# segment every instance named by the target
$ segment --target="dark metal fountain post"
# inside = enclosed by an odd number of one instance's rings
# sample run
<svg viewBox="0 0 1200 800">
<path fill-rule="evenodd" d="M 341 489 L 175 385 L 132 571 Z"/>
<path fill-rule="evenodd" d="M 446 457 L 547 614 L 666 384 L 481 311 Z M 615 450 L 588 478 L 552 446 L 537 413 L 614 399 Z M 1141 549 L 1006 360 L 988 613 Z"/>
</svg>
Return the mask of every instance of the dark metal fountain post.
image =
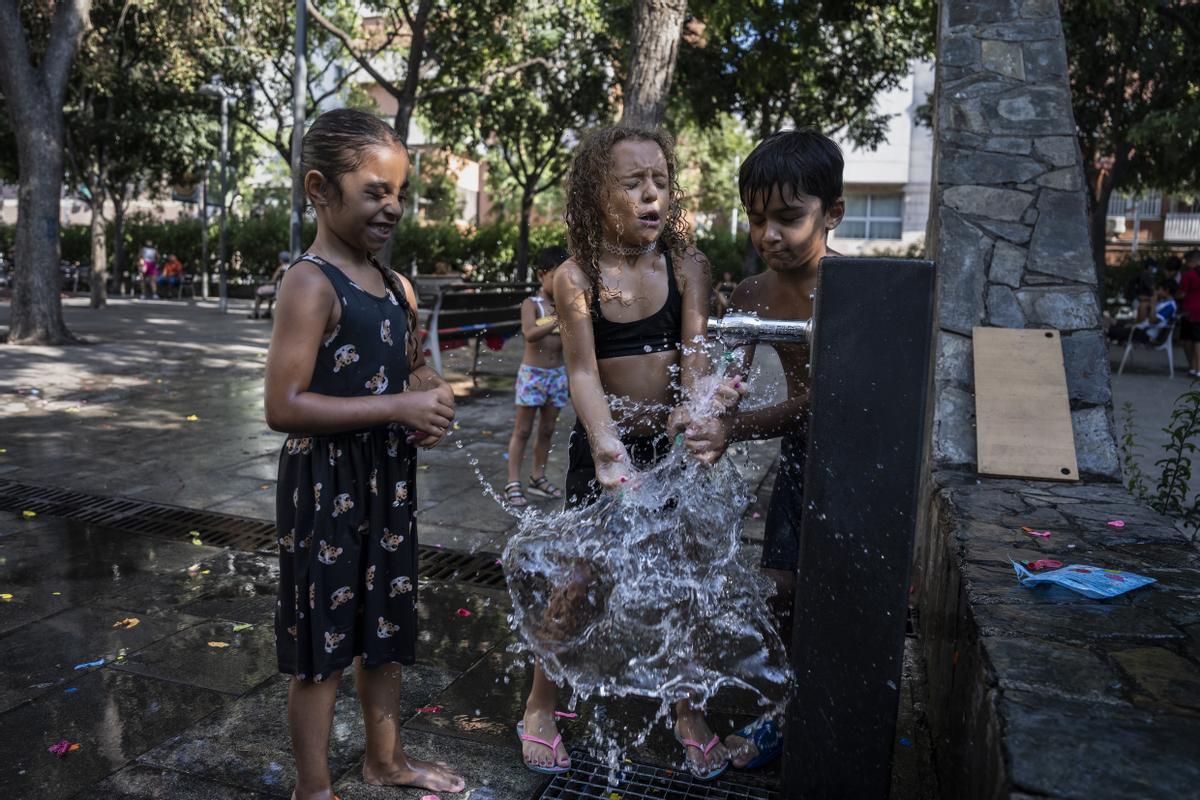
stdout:
<svg viewBox="0 0 1200 800">
<path fill-rule="evenodd" d="M 931 261 L 838 258 L 823 259 L 819 272 L 816 310 L 810 325 L 774 320 L 723 320 L 710 323 L 710 332 L 728 342 L 809 340 L 812 372 L 800 557 L 796 579 L 791 657 L 798 684 L 787 711 L 781 794 L 787 800 L 829 798 L 869 800 L 888 797 L 902 669 L 909 574 L 925 469 L 934 336 L 935 276 Z"/>
</svg>

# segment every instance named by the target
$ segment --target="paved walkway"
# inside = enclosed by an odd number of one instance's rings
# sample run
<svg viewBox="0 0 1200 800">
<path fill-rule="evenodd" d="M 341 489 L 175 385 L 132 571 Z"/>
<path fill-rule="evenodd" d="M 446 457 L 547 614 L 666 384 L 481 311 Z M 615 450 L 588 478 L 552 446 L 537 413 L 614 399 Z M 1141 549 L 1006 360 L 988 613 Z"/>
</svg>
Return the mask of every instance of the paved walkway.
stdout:
<svg viewBox="0 0 1200 800">
<path fill-rule="evenodd" d="M 161 539 L 64 519 L 0 514 L 0 594 L 0 654 L 0 746 L 7 755 L 0 777 L 10 796 L 136 798 L 287 797 L 294 770 L 284 719 L 286 681 L 274 673 L 272 626 L 275 570 L 272 557 Z M 268 520 L 273 516 L 276 458 L 283 436 L 265 428 L 262 411 L 262 374 L 270 323 L 250 320 L 239 304 L 224 318 L 204 303 L 116 301 L 99 313 L 72 299 L 66 306 L 68 325 L 94 343 L 73 348 L 0 348 L 0 478 L 108 495 L 120 495 Z M 511 726 L 520 716 L 527 675 L 509 652 L 508 594 L 464 583 L 429 581 L 421 586 L 421 663 L 405 672 L 405 739 L 417 755 L 448 760 L 463 767 L 470 791 L 441 797 L 529 798 L 546 782 L 521 767 Z M 423 455 L 418 478 L 422 545 L 499 552 L 514 522 L 485 494 L 480 480 L 502 487 L 506 465 L 503 456 L 512 422 L 511 379 L 521 352 L 514 343 L 484 357 L 478 388 L 465 374 L 467 350 L 447 353 L 447 371 L 459 397 L 459 427 L 449 445 Z M 894 797 L 930 798 L 927 742 L 921 728 L 920 665 L 910 658 L 903 690 Z M 419 798 L 425 792 L 379 790 L 361 783 L 362 731 L 349 675 L 340 695 L 330 756 L 342 798 Z M 762 497 L 746 521 L 750 548 L 760 538 L 775 449 L 770 443 L 742 446 L 734 457 Z M 633 757 L 648 763 L 677 767 L 681 752 L 668 733 L 658 729 Z M 748 718 L 734 697 L 717 701 L 713 722 L 722 732 Z M 560 423 L 549 472 L 562 475 L 571 414 Z M 585 704 L 564 735 L 582 739 L 592 709 Z M 60 738 L 83 745 L 60 761 L 46 751 Z M 771 785 L 775 772 L 731 777 L 734 781 Z M 649 715 L 648 703 L 620 703 L 621 713 Z M 764 391 L 778 391 L 778 375 L 769 371 Z M 116 624 L 133 617 L 140 621 L 129 629 Z M 0 303 L 0 328 L 6 323 L 7 306 Z"/>
</svg>

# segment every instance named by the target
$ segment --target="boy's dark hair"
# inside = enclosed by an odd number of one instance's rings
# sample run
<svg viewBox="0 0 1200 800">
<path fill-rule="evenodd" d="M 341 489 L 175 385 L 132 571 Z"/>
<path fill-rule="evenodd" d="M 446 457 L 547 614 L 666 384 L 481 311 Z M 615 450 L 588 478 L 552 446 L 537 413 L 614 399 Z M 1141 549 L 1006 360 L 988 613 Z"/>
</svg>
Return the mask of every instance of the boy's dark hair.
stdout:
<svg viewBox="0 0 1200 800">
<path fill-rule="evenodd" d="M 1187 251 L 1184 257 L 1185 262 L 1190 263 L 1194 261 L 1200 260 L 1200 249 L 1194 249 Z"/>
<path fill-rule="evenodd" d="M 777 132 L 760 142 L 740 166 L 738 177 L 739 194 L 743 205 L 748 208 L 761 199 L 763 205 L 767 202 L 773 189 L 782 190 L 786 188 L 797 194 L 801 192 L 819 198 L 824 212 L 835 201 L 842 196 L 844 159 L 839 146 L 828 137 L 813 129 Z"/>
<path fill-rule="evenodd" d="M 535 267 L 535 273 L 539 274 L 554 269 L 569 258 L 569 254 L 565 247 L 555 245 L 544 248 L 539 253 Z"/>
<path fill-rule="evenodd" d="M 1155 289 L 1164 289 L 1170 294 L 1174 294 L 1178 287 L 1177 281 L 1168 277 L 1162 277 L 1156 281 Z"/>
<path fill-rule="evenodd" d="M 356 170 L 365 160 L 371 147 L 405 147 L 403 140 L 391 126 L 372 114 L 357 108 L 340 108 L 320 114 L 303 137 L 300 169 L 302 176 L 315 169 L 333 186 L 336 196 L 341 199 L 340 177 Z"/>
<path fill-rule="evenodd" d="M 1178 256 L 1172 255 L 1166 259 L 1163 265 L 1164 271 L 1170 271 L 1179 272 L 1183 267 L 1183 260 Z"/>
<path fill-rule="evenodd" d="M 576 263 L 587 278 L 594 298 L 599 296 L 600 280 L 599 261 L 602 245 L 604 220 L 608 213 L 608 197 L 616 182 L 612 175 L 612 150 L 619 142 L 627 140 L 653 142 L 660 148 L 667 163 L 668 177 L 669 206 L 658 240 L 658 248 L 680 255 L 690 242 L 690 233 L 681 204 L 683 194 L 678 183 L 678 168 L 672 139 L 663 131 L 626 126 L 611 126 L 595 130 L 586 135 L 575 149 L 567 180 L 565 217 L 569 250 Z"/>
</svg>

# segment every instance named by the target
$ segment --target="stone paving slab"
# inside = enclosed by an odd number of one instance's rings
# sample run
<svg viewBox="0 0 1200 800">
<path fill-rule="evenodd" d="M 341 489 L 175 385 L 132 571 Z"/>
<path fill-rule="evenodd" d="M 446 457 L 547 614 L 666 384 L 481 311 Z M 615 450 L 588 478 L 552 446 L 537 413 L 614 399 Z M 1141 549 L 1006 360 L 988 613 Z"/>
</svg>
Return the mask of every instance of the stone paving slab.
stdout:
<svg viewBox="0 0 1200 800">
<path fill-rule="evenodd" d="M 117 772 L 95 785 L 75 795 L 76 800 L 187 800 L 264 800 L 291 796 L 286 793 L 264 794 L 216 782 L 190 774 L 139 765 L 133 765 Z"/>
<path fill-rule="evenodd" d="M 72 684 L 78 691 L 68 694 L 57 692 L 0 715 L 0 751 L 6 755 L 0 762 L 0 782 L 7 796 L 18 798 L 65 798 L 109 775 L 162 739 L 176 734 L 228 701 L 224 695 L 179 683 L 149 679 L 106 667 L 83 676 Z M 48 747 L 62 739 L 80 743 L 82 748 L 60 760 L 47 752 Z"/>
</svg>

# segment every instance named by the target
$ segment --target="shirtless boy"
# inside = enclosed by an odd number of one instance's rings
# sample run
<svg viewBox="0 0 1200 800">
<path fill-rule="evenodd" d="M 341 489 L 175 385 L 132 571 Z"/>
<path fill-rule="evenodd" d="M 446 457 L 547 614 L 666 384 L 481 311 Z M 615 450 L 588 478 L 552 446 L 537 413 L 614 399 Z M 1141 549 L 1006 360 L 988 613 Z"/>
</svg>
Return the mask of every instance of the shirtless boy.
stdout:
<svg viewBox="0 0 1200 800">
<path fill-rule="evenodd" d="M 827 237 L 844 216 L 842 156 L 837 144 L 818 132 L 805 130 L 776 133 L 759 144 L 739 168 L 739 192 L 749 220 L 751 241 L 769 270 L 741 281 L 730 298 L 730 313 L 751 312 L 770 319 L 810 319 L 820 259 L 836 253 L 827 248 Z M 805 426 L 809 403 L 808 369 L 808 344 L 774 344 L 786 377 L 788 398 L 774 405 L 691 423 L 686 433 L 686 445 L 703 460 L 713 461 L 732 441 L 782 437 L 779 470 L 766 521 L 762 567 L 777 585 L 777 617 L 782 631 L 788 631 L 798 554 L 805 446 Z M 734 767 L 757 768 L 778 756 L 782 743 L 775 720 L 762 718 L 725 739 Z M 749 346 L 746 355 L 748 363 L 754 359 L 754 346 Z"/>
</svg>

